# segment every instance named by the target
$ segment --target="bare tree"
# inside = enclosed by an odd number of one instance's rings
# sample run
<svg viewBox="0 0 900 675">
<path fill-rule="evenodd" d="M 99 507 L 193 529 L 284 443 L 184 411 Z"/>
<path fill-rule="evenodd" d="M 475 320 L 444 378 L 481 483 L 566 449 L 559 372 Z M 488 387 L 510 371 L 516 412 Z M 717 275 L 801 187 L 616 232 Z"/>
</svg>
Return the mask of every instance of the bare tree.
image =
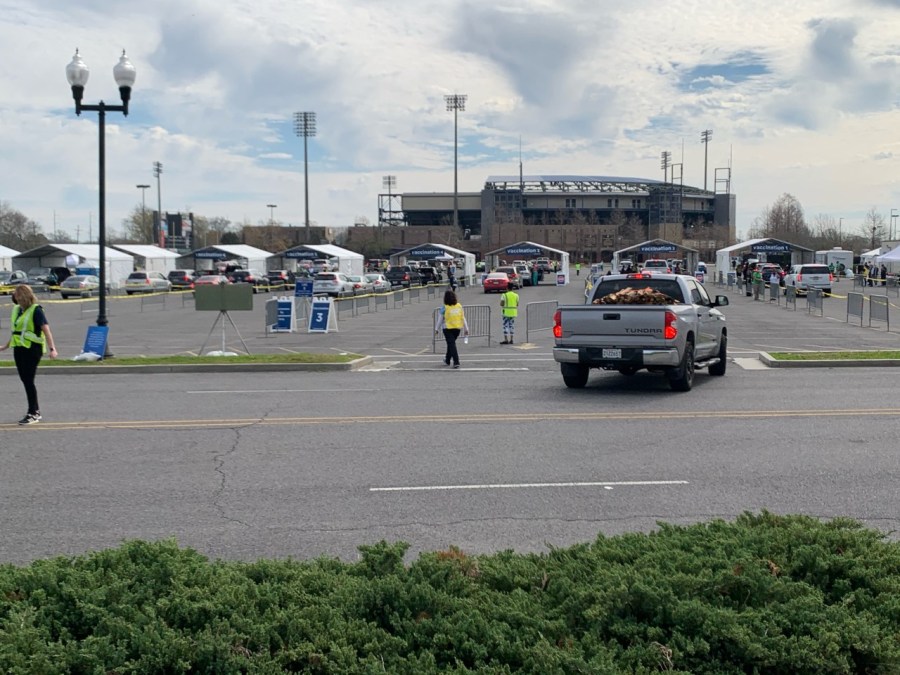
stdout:
<svg viewBox="0 0 900 675">
<path fill-rule="evenodd" d="M 123 219 L 122 224 L 124 237 L 129 243 L 145 244 L 154 243 L 153 230 L 153 214 L 143 209 L 141 203 L 132 208 L 132 211 Z"/>
<path fill-rule="evenodd" d="M 865 215 L 862 227 L 863 236 L 870 237 L 870 245 L 873 250 L 876 246 L 876 241 L 881 241 L 885 235 L 885 218 L 873 205 Z"/>
<path fill-rule="evenodd" d="M 35 221 L 28 218 L 21 212 L 13 208 L 6 202 L 0 202 L 0 244 L 16 250 L 25 251 L 47 243 L 48 239 L 42 232 L 39 224 Z"/>
</svg>

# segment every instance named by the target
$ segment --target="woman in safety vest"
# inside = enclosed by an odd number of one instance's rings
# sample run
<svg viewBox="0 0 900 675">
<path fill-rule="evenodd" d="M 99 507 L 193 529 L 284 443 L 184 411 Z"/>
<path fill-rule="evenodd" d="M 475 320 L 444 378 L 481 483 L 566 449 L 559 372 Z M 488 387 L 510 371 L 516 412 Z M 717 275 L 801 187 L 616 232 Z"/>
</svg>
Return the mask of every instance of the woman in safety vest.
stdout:
<svg viewBox="0 0 900 675">
<path fill-rule="evenodd" d="M 11 326 L 12 331 L 10 339 L 5 346 L 0 347 L 0 351 L 13 347 L 14 360 L 17 370 L 26 392 L 28 404 L 28 410 L 25 416 L 19 421 L 19 425 L 28 425 L 40 422 L 41 416 L 35 382 L 37 368 L 44 353 L 48 351 L 50 358 L 55 358 L 57 354 L 52 334 L 41 306 L 37 304 L 36 298 L 30 286 L 23 284 L 17 286 L 12 295 L 14 306 L 12 311 Z"/>
<path fill-rule="evenodd" d="M 446 290 L 443 300 L 444 306 L 439 310 L 435 327 L 435 334 L 439 333 L 442 328 L 447 347 L 446 354 L 444 358 L 444 365 L 449 366 L 453 361 L 453 368 L 457 370 L 460 366 L 459 357 L 456 342 L 462 330 L 467 337 L 469 330 L 462 306 L 458 301 L 456 294 L 451 290 Z"/>
</svg>

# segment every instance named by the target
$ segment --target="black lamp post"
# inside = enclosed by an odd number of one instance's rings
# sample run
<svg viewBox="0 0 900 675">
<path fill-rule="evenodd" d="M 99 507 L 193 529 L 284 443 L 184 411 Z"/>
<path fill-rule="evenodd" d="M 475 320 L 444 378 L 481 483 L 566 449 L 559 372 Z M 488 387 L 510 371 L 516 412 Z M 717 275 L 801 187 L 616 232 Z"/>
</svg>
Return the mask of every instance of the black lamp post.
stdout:
<svg viewBox="0 0 900 675">
<path fill-rule="evenodd" d="M 119 88 L 122 105 L 107 105 L 101 100 L 97 105 L 88 105 L 82 104 L 84 88 L 89 78 L 89 70 L 76 48 L 75 55 L 66 68 L 66 74 L 74 98 L 76 115 L 80 115 L 82 111 L 98 111 L 99 123 L 99 239 L 99 308 L 96 322 L 98 326 L 108 326 L 106 308 L 106 257 L 105 248 L 106 244 L 105 213 L 105 116 L 107 111 L 120 112 L 127 116 L 131 90 L 136 78 L 135 68 L 128 59 L 124 50 L 118 62 L 113 69 L 114 78 Z"/>
</svg>

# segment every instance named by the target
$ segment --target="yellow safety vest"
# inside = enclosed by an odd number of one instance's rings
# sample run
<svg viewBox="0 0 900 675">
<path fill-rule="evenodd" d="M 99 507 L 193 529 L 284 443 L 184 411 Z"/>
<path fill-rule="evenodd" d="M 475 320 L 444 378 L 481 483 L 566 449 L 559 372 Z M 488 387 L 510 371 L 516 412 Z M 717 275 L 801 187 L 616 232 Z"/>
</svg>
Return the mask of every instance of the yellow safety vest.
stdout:
<svg viewBox="0 0 900 675">
<path fill-rule="evenodd" d="M 34 331 L 34 325 L 33 316 L 37 305 L 33 304 L 28 308 L 23 313 L 18 305 L 13 307 L 11 323 L 12 325 L 12 334 L 10 342 L 10 347 L 21 347 L 28 348 L 34 343 L 42 345 L 44 352 L 46 347 L 43 335 L 37 335 Z"/>
<path fill-rule="evenodd" d="M 502 314 L 505 317 L 517 317 L 518 311 L 518 301 L 519 299 L 517 294 L 511 291 L 506 291 L 501 297 L 503 301 Z"/>
<path fill-rule="evenodd" d="M 458 303 L 451 306 L 445 306 L 444 311 L 444 323 L 446 328 L 451 329 L 462 329 L 464 325 L 464 314 L 462 305 Z"/>
</svg>

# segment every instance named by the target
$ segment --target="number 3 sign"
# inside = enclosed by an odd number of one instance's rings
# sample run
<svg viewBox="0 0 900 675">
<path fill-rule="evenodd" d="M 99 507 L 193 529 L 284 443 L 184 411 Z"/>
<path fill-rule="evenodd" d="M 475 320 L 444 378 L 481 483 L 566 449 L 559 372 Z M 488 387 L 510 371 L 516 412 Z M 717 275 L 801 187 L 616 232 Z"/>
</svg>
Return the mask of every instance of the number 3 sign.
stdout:
<svg viewBox="0 0 900 675">
<path fill-rule="evenodd" d="M 328 333 L 330 329 L 337 331 L 336 320 L 334 314 L 333 298 L 321 299 L 317 299 L 312 302 L 308 327 L 308 333 Z"/>
</svg>

